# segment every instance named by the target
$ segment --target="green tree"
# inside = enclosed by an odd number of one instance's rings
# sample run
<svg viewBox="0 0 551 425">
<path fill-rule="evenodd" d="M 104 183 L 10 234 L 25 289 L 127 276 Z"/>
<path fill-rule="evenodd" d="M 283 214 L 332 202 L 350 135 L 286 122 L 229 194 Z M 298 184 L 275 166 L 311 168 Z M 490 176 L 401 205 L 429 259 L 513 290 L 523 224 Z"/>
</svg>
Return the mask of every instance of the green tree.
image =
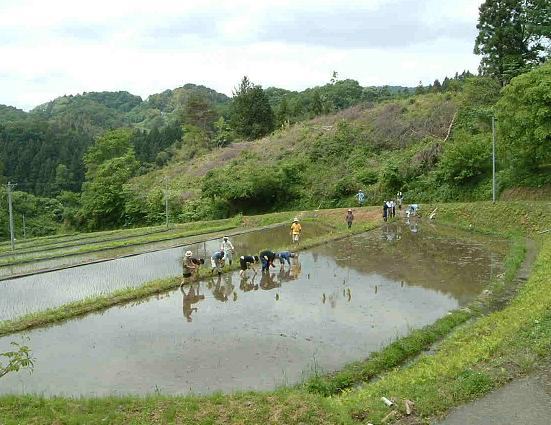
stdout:
<svg viewBox="0 0 551 425">
<path fill-rule="evenodd" d="M 16 372 L 22 369 L 28 369 L 32 371 L 33 365 L 34 365 L 30 350 L 27 346 L 22 346 L 17 343 L 13 342 L 11 344 L 15 350 L 3 353 L 0 353 L 0 358 L 4 358 L 7 359 L 7 363 L 0 362 L 0 378 L 11 372 Z"/>
<path fill-rule="evenodd" d="M 215 133 L 213 141 L 217 147 L 223 147 L 228 145 L 232 142 L 233 136 L 231 128 L 223 117 L 220 117 L 214 124 L 215 129 Z"/>
<path fill-rule="evenodd" d="M 474 53 L 482 56 L 480 67 L 481 74 L 494 77 L 504 86 L 515 76 L 525 72 L 535 65 L 544 61 L 549 55 L 549 51 L 546 52 L 545 46 L 551 39 L 551 7 L 548 0 L 486 0 L 479 8 L 479 21 L 477 25 L 479 32 L 475 41 Z"/>
<path fill-rule="evenodd" d="M 123 186 L 129 179 L 135 175 L 139 167 L 131 141 L 131 131 L 127 129 L 119 129 L 107 133 L 97 140 L 95 144 L 91 146 L 84 158 L 86 169 L 86 180 L 83 185 L 82 200 L 82 216 L 87 222 L 91 229 L 112 227 L 124 223 L 125 200 Z"/>
<path fill-rule="evenodd" d="M 541 166 L 551 163 L 551 61 L 531 71 L 514 78 L 508 86 L 503 89 L 501 98 L 496 105 L 496 116 L 498 120 L 499 142 L 502 152 L 512 170 L 519 172 L 523 170 L 534 172 Z"/>
<path fill-rule="evenodd" d="M 274 130 L 274 114 L 267 98 L 261 86 L 253 84 L 245 75 L 240 84 L 233 94 L 233 99 L 230 110 L 231 123 L 236 133 L 241 136 L 248 139 L 255 139 L 263 136 Z"/>
</svg>

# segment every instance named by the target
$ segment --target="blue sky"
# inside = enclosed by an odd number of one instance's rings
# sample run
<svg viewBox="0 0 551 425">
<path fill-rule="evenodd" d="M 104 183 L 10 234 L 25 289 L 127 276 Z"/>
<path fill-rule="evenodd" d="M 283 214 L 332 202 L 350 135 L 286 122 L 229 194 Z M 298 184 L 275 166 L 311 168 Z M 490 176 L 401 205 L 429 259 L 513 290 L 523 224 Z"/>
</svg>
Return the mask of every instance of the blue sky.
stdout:
<svg viewBox="0 0 551 425">
<path fill-rule="evenodd" d="M 59 96 L 87 91 L 127 90 L 142 97 L 187 83 L 202 84 L 229 95 L 242 76 L 247 74 L 252 81 L 265 87 L 274 86 L 298 90 L 327 83 L 335 69 L 341 78 L 354 78 L 364 85 L 417 85 L 420 80 L 425 84 L 466 69 L 476 72 L 479 60 L 472 52 L 480 0 L 351 0 L 345 1 L 309 0 L 221 1 L 207 0 L 199 2 L 170 0 L 142 1 L 117 0 L 73 1 L 0 0 L 0 103 L 28 109 Z"/>
</svg>

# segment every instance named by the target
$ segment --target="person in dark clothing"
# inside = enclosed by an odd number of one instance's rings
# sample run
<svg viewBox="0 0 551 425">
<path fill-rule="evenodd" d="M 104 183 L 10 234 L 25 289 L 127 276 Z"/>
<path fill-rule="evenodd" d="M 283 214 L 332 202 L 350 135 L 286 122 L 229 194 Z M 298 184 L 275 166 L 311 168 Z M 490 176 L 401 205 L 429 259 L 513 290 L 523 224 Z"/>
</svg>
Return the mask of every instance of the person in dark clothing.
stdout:
<svg viewBox="0 0 551 425">
<path fill-rule="evenodd" d="M 275 267 L 274 262 L 274 261 L 277 256 L 274 252 L 267 250 L 265 250 L 260 252 L 259 257 L 261 261 L 262 265 L 262 272 L 269 271 L 269 266 Z"/>
<path fill-rule="evenodd" d="M 258 256 L 241 256 L 240 259 L 240 276 L 243 277 L 248 268 L 252 268 L 255 274 L 257 273 L 256 268 L 253 266 L 260 261 Z"/>
<path fill-rule="evenodd" d="M 386 223 L 387 220 L 388 214 L 388 206 L 386 201 L 384 201 L 383 208 L 383 219 Z"/>
<path fill-rule="evenodd" d="M 352 210 L 353 209 L 348 209 L 347 215 L 346 215 L 345 219 L 347 223 L 348 227 L 348 229 L 350 229 L 352 225 L 353 219 L 354 221 L 354 216 Z"/>
</svg>

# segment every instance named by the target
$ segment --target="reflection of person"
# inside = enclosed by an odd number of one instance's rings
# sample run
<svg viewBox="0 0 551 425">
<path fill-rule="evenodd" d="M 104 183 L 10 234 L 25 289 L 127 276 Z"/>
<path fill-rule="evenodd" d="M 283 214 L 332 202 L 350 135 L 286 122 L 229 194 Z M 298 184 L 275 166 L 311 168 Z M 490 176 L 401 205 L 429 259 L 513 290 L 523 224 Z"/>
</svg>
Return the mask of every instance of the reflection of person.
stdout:
<svg viewBox="0 0 551 425">
<path fill-rule="evenodd" d="M 221 250 L 214 253 L 211 258 L 211 274 L 213 274 L 215 270 L 217 271 L 219 275 L 221 275 L 223 266 L 224 266 L 224 256 L 225 254 L 223 250 Z"/>
<path fill-rule="evenodd" d="M 261 261 L 262 265 L 262 272 L 264 272 L 269 271 L 269 266 L 276 267 L 273 263 L 277 255 L 273 252 L 268 250 L 264 250 L 259 253 L 259 257 Z"/>
<path fill-rule="evenodd" d="M 241 279 L 240 284 L 240 288 L 243 292 L 247 292 L 253 290 L 258 290 L 258 285 L 254 283 L 256 276 L 256 274 L 254 274 L 251 279 L 250 281 L 249 281 L 247 276 L 243 276 Z"/>
<path fill-rule="evenodd" d="M 290 258 L 295 258 L 299 255 L 298 254 L 288 251 L 284 251 L 282 252 L 281 252 L 276 255 L 279 259 L 280 265 L 284 265 L 285 261 L 290 267 L 291 263 Z"/>
<path fill-rule="evenodd" d="M 197 271 L 199 266 L 193 262 L 192 254 L 193 255 L 192 251 L 186 251 L 184 257 L 182 267 L 183 265 L 183 279 L 180 285 L 183 285 L 190 282 L 193 274 Z"/>
<path fill-rule="evenodd" d="M 260 261 L 258 256 L 241 256 L 240 259 L 240 276 L 243 277 L 248 268 L 250 268 L 254 271 L 255 275 L 257 273 L 256 269 L 254 265 Z"/>
<path fill-rule="evenodd" d="M 227 261 L 230 266 L 232 265 L 233 255 L 235 251 L 234 247 L 230 240 L 229 240 L 228 236 L 224 236 L 221 245 L 221 249 L 224 253 L 224 260 L 226 263 Z"/>
<path fill-rule="evenodd" d="M 299 262 L 298 259 L 294 261 L 293 262 L 290 269 L 290 275 L 291 279 L 297 279 L 299 276 L 301 272 L 301 265 L 300 260 Z"/>
<path fill-rule="evenodd" d="M 292 242 L 294 243 L 298 243 L 299 241 L 300 234 L 302 230 L 302 228 L 297 217 L 295 217 L 291 226 L 291 230 Z"/>
<path fill-rule="evenodd" d="M 228 297 L 225 289 L 226 288 L 221 285 L 222 281 L 222 279 L 221 275 L 218 275 L 215 285 L 211 280 L 211 287 L 213 286 L 215 287 L 211 290 L 215 298 L 216 299 L 220 301 L 224 302 L 228 301 Z"/>
<path fill-rule="evenodd" d="M 187 295 L 183 286 L 179 287 L 183 295 L 183 303 L 182 308 L 184 317 L 186 317 L 187 321 L 191 323 L 192 319 L 191 314 L 192 316 L 193 311 L 197 311 L 197 307 L 192 307 L 192 305 L 204 299 L 204 295 L 200 295 L 200 284 L 192 284 L 189 289 Z"/>
<path fill-rule="evenodd" d="M 268 273 L 263 273 L 260 282 L 260 287 L 265 290 L 268 290 L 276 288 L 282 286 L 274 279 L 276 274 L 272 273 L 272 274 Z"/>
<path fill-rule="evenodd" d="M 353 209 L 348 209 L 347 214 L 345 218 L 345 219 L 347 223 L 348 229 L 350 229 L 352 225 L 353 219 L 354 221 L 354 216 L 352 210 Z"/>
</svg>

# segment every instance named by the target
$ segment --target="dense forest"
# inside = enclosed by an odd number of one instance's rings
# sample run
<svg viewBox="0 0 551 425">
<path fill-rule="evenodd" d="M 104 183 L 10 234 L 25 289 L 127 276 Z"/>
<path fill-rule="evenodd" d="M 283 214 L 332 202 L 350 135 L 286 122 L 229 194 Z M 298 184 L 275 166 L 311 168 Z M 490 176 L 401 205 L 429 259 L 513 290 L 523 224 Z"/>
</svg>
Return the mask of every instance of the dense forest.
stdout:
<svg viewBox="0 0 551 425">
<path fill-rule="evenodd" d="M 482 58 L 478 76 L 466 71 L 418 87 L 362 87 L 356 80 L 342 79 L 334 71 L 325 85 L 298 92 L 272 87 L 265 89 L 245 77 L 237 83 L 231 98 L 204 86 L 189 84 L 142 99 L 127 92 L 93 92 L 60 97 L 26 112 L 0 104 L 0 200 L 0 239 L 8 236 L 5 182 L 15 182 L 14 204 L 17 233 L 21 235 L 24 215 L 26 235 L 48 234 L 63 229 L 100 229 L 162 222 L 165 195 L 169 200 L 172 218 L 181 221 L 290 208 L 349 205 L 357 189 L 364 188 L 371 203 L 377 203 L 399 190 L 415 201 L 489 199 L 491 187 L 491 118 L 497 117 L 499 190 L 517 186 L 542 186 L 550 184 L 551 84 L 549 17 L 547 2 L 500 2 L 488 0 L 481 6 L 475 50 Z"/>
</svg>

